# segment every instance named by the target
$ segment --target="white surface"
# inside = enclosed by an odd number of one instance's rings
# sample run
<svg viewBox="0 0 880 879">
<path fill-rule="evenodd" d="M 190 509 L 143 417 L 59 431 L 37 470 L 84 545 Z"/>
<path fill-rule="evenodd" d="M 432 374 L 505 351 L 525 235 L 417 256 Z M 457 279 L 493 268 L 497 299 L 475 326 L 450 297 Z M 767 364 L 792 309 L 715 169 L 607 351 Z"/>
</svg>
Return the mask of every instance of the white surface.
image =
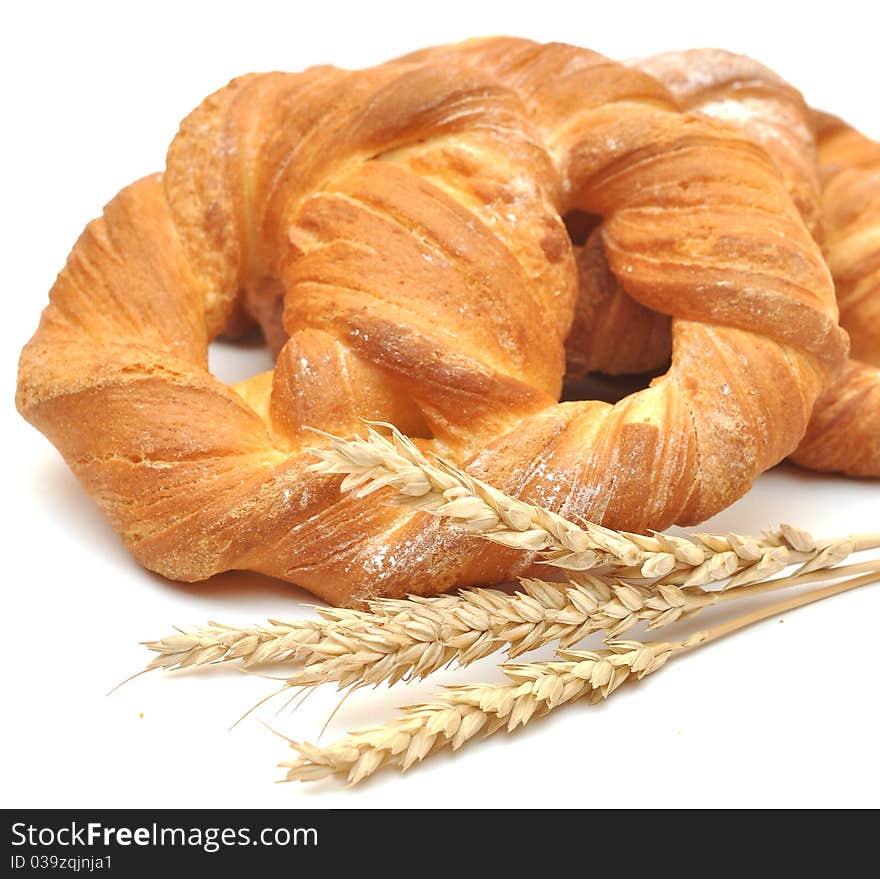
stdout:
<svg viewBox="0 0 880 879">
<path fill-rule="evenodd" d="M 700 45 L 719 45 L 753 54 L 797 83 L 812 102 L 843 114 L 878 138 L 876 15 L 865 2 L 837 2 L 829 7 L 740 2 L 729 8 L 706 3 L 406 3 L 251 3 L 18 5 L 3 14 L 4 135 L 2 148 L 5 315 L 2 322 L 4 477 L 3 705 L 0 800 L 3 806 L 610 806 L 879 805 L 877 643 L 880 590 L 870 587 L 766 623 L 682 659 L 600 707 L 573 705 L 513 736 L 475 742 L 453 757 L 435 757 L 403 779 L 390 772 L 351 792 L 336 786 L 273 785 L 276 761 L 290 758 L 286 746 L 251 717 L 230 733 L 226 728 L 274 684 L 230 670 L 200 675 L 142 677 L 107 698 L 106 691 L 145 660 L 137 641 L 210 618 L 237 623 L 306 613 L 307 595 L 284 584 L 245 574 L 227 574 L 199 586 L 172 584 L 141 569 L 129 558 L 49 444 L 12 409 L 16 354 L 34 328 L 55 274 L 82 227 L 121 186 L 160 166 L 177 123 L 203 96 L 240 72 L 331 62 L 354 67 L 430 43 L 495 32 L 569 40 L 619 58 Z M 810 475 L 786 467 L 764 475 L 751 493 L 709 525 L 751 533 L 785 519 L 824 535 L 880 529 L 880 485 Z M 324 739 L 385 717 L 417 695 L 412 688 L 358 694 L 342 708 Z M 336 700 L 331 692 L 314 694 L 297 714 L 272 721 L 286 734 L 313 739 Z M 446 677 L 447 681 L 496 675 L 491 662 Z M 225 352 L 223 370 L 249 369 L 251 355 Z"/>
</svg>

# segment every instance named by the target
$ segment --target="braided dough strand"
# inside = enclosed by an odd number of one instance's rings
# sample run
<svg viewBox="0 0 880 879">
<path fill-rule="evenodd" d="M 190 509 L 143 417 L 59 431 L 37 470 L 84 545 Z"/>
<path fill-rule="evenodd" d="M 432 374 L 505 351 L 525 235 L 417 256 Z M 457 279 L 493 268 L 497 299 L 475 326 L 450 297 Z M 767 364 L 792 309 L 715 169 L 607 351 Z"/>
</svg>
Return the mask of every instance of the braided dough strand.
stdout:
<svg viewBox="0 0 880 879">
<path fill-rule="evenodd" d="M 880 477 L 880 145 L 834 117 L 816 113 L 819 162 L 823 178 L 822 201 L 826 257 L 835 279 L 841 324 L 850 336 L 852 357 L 842 377 L 830 387 L 817 404 L 806 435 L 793 458 L 798 463 L 811 468 L 860 476 Z"/>
<path fill-rule="evenodd" d="M 841 325 L 850 336 L 852 360 L 838 380 L 832 384 L 816 405 L 803 442 L 791 456 L 794 461 L 812 469 L 861 476 L 880 476 L 880 369 L 880 277 L 880 146 L 836 118 L 810 110 L 799 93 L 777 75 L 751 59 L 718 50 L 699 50 L 661 55 L 638 62 L 638 66 L 664 82 L 681 106 L 731 121 L 765 149 L 777 165 L 802 216 L 822 246 L 835 283 Z M 660 364 L 649 362 L 648 370 Z"/>
</svg>

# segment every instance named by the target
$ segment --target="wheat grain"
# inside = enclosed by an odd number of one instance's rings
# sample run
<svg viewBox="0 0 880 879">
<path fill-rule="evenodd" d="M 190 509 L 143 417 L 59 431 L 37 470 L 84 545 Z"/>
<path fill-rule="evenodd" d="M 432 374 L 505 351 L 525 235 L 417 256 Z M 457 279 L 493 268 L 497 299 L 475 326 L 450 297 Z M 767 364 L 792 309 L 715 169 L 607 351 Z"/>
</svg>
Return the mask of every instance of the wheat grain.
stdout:
<svg viewBox="0 0 880 879">
<path fill-rule="evenodd" d="M 588 574 L 579 574 L 579 582 L 555 583 L 534 579 L 522 581 L 523 591 L 513 595 L 493 589 L 466 590 L 457 595 L 373 602 L 372 613 L 339 609 L 318 609 L 324 619 L 286 623 L 274 620 L 264 627 L 238 628 L 216 624 L 147 644 L 159 654 L 149 668 L 186 668 L 238 658 L 246 664 L 294 659 L 303 666 L 286 680 L 290 688 L 336 682 L 340 688 L 390 683 L 406 678 L 422 678 L 454 661 L 462 667 L 506 648 L 510 659 L 554 641 L 566 649 L 594 632 L 604 630 L 609 638 L 617 638 L 641 621 L 653 630 L 693 615 L 706 607 L 773 591 L 880 570 L 880 559 L 825 571 L 819 571 L 738 587 L 724 592 L 662 584 L 650 587 L 611 581 Z"/>
<path fill-rule="evenodd" d="M 511 659 L 554 641 L 566 649 L 596 631 L 606 630 L 608 638 L 617 638 L 641 621 L 653 630 L 694 615 L 706 607 L 776 590 L 844 577 L 863 572 L 880 573 L 880 559 L 831 571 L 820 571 L 738 587 L 722 592 L 663 584 L 657 590 L 588 576 L 578 583 L 559 584 L 538 580 L 522 580 L 524 591 L 513 596 L 493 590 L 468 590 L 442 603 L 427 601 L 420 605 L 430 612 L 425 616 L 405 602 L 399 616 L 388 616 L 381 625 L 383 631 L 399 637 L 400 646 L 387 648 L 373 641 L 364 641 L 357 632 L 347 632 L 349 650 L 338 649 L 344 638 L 331 641 L 332 653 L 307 659 L 303 668 L 286 679 L 289 687 L 301 687 L 336 682 L 340 688 L 392 683 L 405 678 L 423 678 L 455 660 L 462 667 L 507 647 Z"/>
<path fill-rule="evenodd" d="M 183 669 L 238 660 L 244 665 L 283 661 L 296 658 L 308 644 L 320 642 L 322 635 L 322 622 L 318 620 L 302 619 L 293 624 L 269 622 L 268 626 L 232 626 L 216 622 L 190 629 L 178 629 L 176 634 L 143 643 L 150 650 L 157 654 L 145 669 Z"/>
<path fill-rule="evenodd" d="M 586 521 L 582 527 L 547 509 L 509 496 L 442 459 L 431 461 L 391 424 L 366 423 L 367 436 L 347 439 L 316 431 L 329 440 L 331 447 L 310 449 L 318 461 L 310 467 L 317 472 L 345 475 L 340 488 L 361 498 L 386 487 L 395 491 L 389 502 L 439 516 L 486 539 L 516 549 L 538 552 L 542 562 L 573 572 L 608 567 L 622 579 L 662 579 L 671 584 L 698 586 L 730 578 L 729 587 L 759 582 L 797 563 L 803 573 L 835 565 L 854 552 L 880 546 L 880 535 L 849 536 L 818 541 L 804 530 L 786 524 L 759 537 L 697 533 L 688 538 L 661 534 L 643 535 L 609 529 Z M 388 429 L 390 439 L 377 432 L 376 425 Z"/>
<path fill-rule="evenodd" d="M 390 762 L 406 767 L 442 746 L 458 747 L 479 732 L 511 729 L 576 697 L 604 698 L 631 676 L 640 677 L 660 667 L 671 656 L 707 639 L 705 632 L 681 642 L 610 641 L 606 650 L 576 653 L 566 649 L 598 629 L 614 640 L 640 621 L 655 629 L 694 614 L 708 606 L 765 592 L 863 573 L 872 580 L 880 574 L 880 560 L 827 570 L 852 553 L 880 545 L 877 534 L 821 541 L 787 524 L 758 538 L 734 534 L 697 533 L 688 537 L 617 532 L 589 523 L 579 526 L 552 512 L 510 497 L 440 459 L 433 463 L 389 424 L 390 441 L 369 425 L 366 439 L 345 440 L 326 434 L 332 448 L 314 450 L 319 459 L 312 469 L 346 475 L 340 488 L 363 497 L 381 488 L 393 488 L 392 502 L 440 516 L 487 539 L 533 553 L 570 576 L 568 583 L 523 578 L 522 591 L 513 595 L 494 589 L 470 589 L 455 595 L 374 600 L 367 611 L 318 607 L 318 619 L 287 622 L 272 619 L 266 626 L 236 627 L 213 623 L 146 644 L 157 654 L 148 668 L 186 668 L 238 660 L 245 664 L 294 660 L 301 666 L 286 682 L 292 688 L 336 682 L 340 688 L 423 677 L 454 661 L 463 666 L 507 647 L 510 659 L 555 640 L 561 645 L 558 661 L 505 665 L 510 684 L 452 687 L 432 702 L 410 707 L 392 724 L 350 735 L 329 749 L 299 743 L 300 758 L 288 764 L 290 778 L 308 780 L 342 773 L 355 783 Z M 707 591 L 701 586 L 728 578 L 727 591 Z M 832 594 L 860 583 L 850 580 L 817 592 Z M 793 563 L 802 566 L 791 577 L 770 579 Z M 722 626 L 708 632 L 715 638 L 732 629 Z M 798 607 L 799 597 L 776 607 Z"/>
<path fill-rule="evenodd" d="M 403 715 L 384 725 L 352 733 L 323 749 L 307 742 L 291 742 L 299 757 L 279 764 L 287 769 L 286 780 L 309 781 L 340 774 L 354 785 L 384 766 L 397 765 L 402 771 L 445 747 L 456 749 L 482 731 L 486 736 L 504 728 L 509 731 L 568 702 L 586 697 L 595 702 L 606 698 L 631 677 L 639 679 L 661 668 L 672 657 L 767 618 L 878 580 L 877 571 L 771 605 L 675 642 L 614 641 L 601 651 L 560 651 L 556 661 L 506 664 L 501 668 L 509 679 L 509 684 L 469 684 L 450 687 L 431 701 L 403 708 Z"/>
<path fill-rule="evenodd" d="M 333 745 L 321 748 L 305 742 L 292 743 L 300 758 L 280 764 L 287 769 L 286 780 L 314 780 L 335 774 L 346 775 L 350 784 L 356 784 L 383 766 L 395 763 L 404 771 L 431 753 L 447 746 L 455 750 L 479 733 L 490 734 L 504 727 L 509 731 L 568 702 L 589 695 L 604 698 L 633 674 L 642 677 L 664 664 L 671 651 L 668 645 L 613 641 L 606 650 L 580 653 L 566 660 L 521 664 L 505 664 L 502 669 L 511 682 L 504 684 L 467 684 L 449 687 L 431 701 L 406 707 L 401 716 L 387 724 L 349 734 Z"/>
<path fill-rule="evenodd" d="M 637 565 L 646 558 L 646 554 L 632 541 L 618 532 L 590 523 L 580 526 L 553 512 L 510 496 L 439 458 L 430 462 L 417 447 L 391 425 L 384 425 L 390 432 L 390 440 L 380 434 L 371 423 L 367 423 L 367 438 L 345 439 L 321 432 L 330 442 L 332 447 L 309 449 L 318 460 L 310 469 L 324 473 L 346 475 L 340 488 L 362 498 L 386 486 L 394 489 L 392 503 L 440 516 L 489 540 L 519 550 L 541 552 L 549 563 L 564 565 L 571 570 L 584 570 L 607 564 Z M 671 554 L 653 553 L 669 557 L 655 562 L 661 570 L 672 570 L 675 561 Z"/>
<path fill-rule="evenodd" d="M 584 529 L 545 509 L 513 499 L 445 463 L 431 464 L 410 441 L 390 426 L 390 441 L 369 426 L 367 439 L 344 440 L 327 434 L 333 448 L 315 452 L 322 458 L 316 469 L 347 474 L 342 487 L 365 494 L 385 486 L 393 487 L 402 501 L 465 524 L 482 536 L 514 546 L 522 539 L 529 548 L 544 547 L 559 568 L 575 559 L 568 585 L 530 578 L 521 581 L 524 591 L 513 596 L 497 590 L 476 589 L 439 597 L 373 600 L 368 611 L 318 608 L 319 620 L 271 621 L 268 626 L 236 627 L 213 623 L 145 644 L 157 655 L 147 667 L 175 669 L 239 660 L 245 665 L 295 660 L 304 667 L 291 678 L 291 686 L 334 681 L 341 686 L 423 677 L 454 660 L 463 666 L 507 647 L 511 658 L 556 640 L 564 648 L 601 629 L 616 638 L 642 620 L 655 629 L 723 599 L 698 587 L 734 574 L 727 587 L 736 598 L 747 585 L 771 589 L 815 581 L 814 573 L 843 560 L 849 553 L 879 543 L 872 535 L 818 542 L 804 531 L 786 525 L 759 538 L 730 534 L 698 534 L 689 539 L 669 535 L 618 533 L 592 525 Z M 792 563 L 801 563 L 800 580 L 789 578 L 767 583 L 767 579 Z M 602 572 L 586 572 L 588 564 L 602 562 Z M 659 582 L 648 582 L 664 571 Z"/>
</svg>

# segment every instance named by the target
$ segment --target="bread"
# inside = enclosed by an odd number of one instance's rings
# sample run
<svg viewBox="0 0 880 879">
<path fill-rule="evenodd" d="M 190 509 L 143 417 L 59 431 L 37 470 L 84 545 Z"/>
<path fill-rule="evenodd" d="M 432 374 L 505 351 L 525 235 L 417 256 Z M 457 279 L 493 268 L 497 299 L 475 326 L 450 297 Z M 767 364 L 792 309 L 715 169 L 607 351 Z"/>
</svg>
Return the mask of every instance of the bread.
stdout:
<svg viewBox="0 0 880 879">
<path fill-rule="evenodd" d="M 818 160 L 823 179 L 822 210 L 825 254 L 836 284 L 841 324 L 850 336 L 852 358 L 841 378 L 830 387 L 817 404 L 806 435 L 792 459 L 814 469 L 880 478 L 880 146 L 833 116 L 815 114 Z"/>
<path fill-rule="evenodd" d="M 360 417 L 384 419 L 501 488 L 572 515 L 635 530 L 703 520 L 745 493 L 757 475 L 795 449 L 817 398 L 842 369 L 847 353 L 828 269 L 777 168 L 764 151 L 726 124 L 680 110 L 666 88 L 649 75 L 576 47 L 500 38 L 429 50 L 370 70 L 350 72 L 329 68 L 245 76 L 211 96 L 185 120 L 168 153 L 166 170 L 126 187 L 84 231 L 58 277 L 36 333 L 21 354 L 17 406 L 53 442 L 139 562 L 169 577 L 193 582 L 229 569 L 247 569 L 290 580 L 334 603 L 352 604 L 378 594 L 427 593 L 508 579 L 529 565 L 529 555 L 485 545 L 418 514 L 340 495 L 338 479 L 309 472 L 310 426 L 345 435 L 358 429 Z M 575 255 L 562 219 L 578 214 L 602 217 L 601 242 L 611 270 L 638 305 L 671 318 L 672 363 L 668 373 L 614 406 L 594 401 L 558 403 L 579 286 Z M 229 388 L 207 371 L 207 346 L 221 331 L 239 332 L 256 320 L 278 352 L 275 370 Z"/>
<path fill-rule="evenodd" d="M 813 470 L 880 477 L 880 363 L 880 146 L 831 116 L 813 113 L 799 92 L 772 71 L 752 59 L 720 50 L 696 50 L 663 54 L 634 63 L 665 84 L 682 109 L 700 112 L 736 125 L 772 157 L 809 229 L 823 248 L 835 281 L 841 324 L 851 338 L 853 359 L 816 405 L 805 436 L 790 458 Z M 577 349 L 569 359 L 577 365 L 576 374 L 589 369 L 620 374 L 654 370 L 666 363 L 666 329 L 657 314 L 634 303 L 607 268 L 599 235 L 595 234 L 579 260 L 582 293 L 578 313 L 588 310 L 588 317 L 576 322 L 568 349 L 579 338 Z M 595 357 L 596 336 L 606 356 Z M 592 351 L 591 359 L 581 362 L 581 351 Z"/>
</svg>

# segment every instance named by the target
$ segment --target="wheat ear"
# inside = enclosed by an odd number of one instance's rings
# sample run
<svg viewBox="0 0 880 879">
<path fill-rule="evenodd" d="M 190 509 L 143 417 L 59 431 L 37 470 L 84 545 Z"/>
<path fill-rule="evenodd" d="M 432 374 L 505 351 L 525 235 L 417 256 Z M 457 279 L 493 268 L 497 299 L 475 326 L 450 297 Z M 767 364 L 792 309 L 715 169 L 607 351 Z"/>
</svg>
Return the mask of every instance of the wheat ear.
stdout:
<svg viewBox="0 0 880 879">
<path fill-rule="evenodd" d="M 545 546 L 555 565 L 579 568 L 601 563 L 615 570 L 615 579 L 574 570 L 569 585 L 534 579 L 522 580 L 523 592 L 513 596 L 497 590 L 477 589 L 440 597 L 373 601 L 368 612 L 317 608 L 321 619 L 286 622 L 271 619 L 268 626 L 236 627 L 214 623 L 145 643 L 156 655 L 147 668 L 186 668 L 233 660 L 248 664 L 296 660 L 306 667 L 291 683 L 335 681 L 344 686 L 425 676 L 454 659 L 463 666 L 507 647 L 512 658 L 556 639 L 565 648 L 600 628 L 616 638 L 641 620 L 656 628 L 722 599 L 697 587 L 736 572 L 728 587 L 735 596 L 747 585 L 770 589 L 814 581 L 788 578 L 761 585 L 784 566 L 802 562 L 801 577 L 842 561 L 850 552 L 880 544 L 876 536 L 842 538 L 819 542 L 800 529 L 785 525 L 759 539 L 737 535 L 699 534 L 693 540 L 663 535 L 620 534 L 593 525 L 582 528 L 545 509 L 514 499 L 445 463 L 431 464 L 411 442 L 389 425 L 390 441 L 369 425 L 367 439 L 344 440 L 327 434 L 333 448 L 316 451 L 321 458 L 315 469 L 348 474 L 341 487 L 364 494 L 388 485 L 395 488 L 397 500 L 464 524 L 480 536 L 510 545 Z M 670 568 L 659 583 L 645 584 L 646 575 Z M 641 553 L 634 566 L 633 546 Z"/>
<path fill-rule="evenodd" d="M 554 641 L 566 649 L 596 631 L 605 630 L 608 638 L 617 638 L 641 621 L 653 630 L 695 614 L 707 607 L 764 593 L 880 570 L 880 559 L 827 570 L 810 572 L 720 591 L 663 584 L 649 586 L 613 581 L 584 573 L 566 584 L 526 578 L 520 582 L 524 591 L 513 594 L 491 589 L 474 589 L 432 598 L 382 599 L 373 602 L 370 612 L 318 607 L 321 619 L 286 622 L 272 619 L 267 626 L 235 627 L 214 623 L 145 644 L 157 655 L 147 668 L 187 668 L 239 659 L 244 665 L 295 660 L 303 667 L 287 680 L 290 687 L 335 682 L 344 687 L 425 677 L 453 661 L 462 667 L 506 648 L 510 659 Z"/>
<path fill-rule="evenodd" d="M 695 587 L 730 578 L 729 587 L 759 582 L 797 563 L 802 573 L 833 566 L 852 553 L 880 546 L 880 534 L 860 535 L 818 541 L 801 529 L 786 524 L 760 538 L 734 534 L 696 533 L 687 538 L 657 533 L 646 535 L 615 531 L 586 521 L 582 527 L 547 509 L 512 497 L 439 458 L 430 460 L 391 424 L 366 423 L 366 437 L 356 436 L 350 440 L 317 431 L 329 441 L 331 447 L 310 449 L 318 460 L 310 467 L 317 472 L 346 475 L 340 488 L 362 498 L 382 488 L 394 489 L 389 502 L 439 516 L 486 539 L 513 548 L 541 553 L 541 561 L 573 572 L 608 566 L 621 578 L 663 579 L 668 583 Z M 387 428 L 390 439 L 382 435 L 375 427 Z"/>
<path fill-rule="evenodd" d="M 400 717 L 382 726 L 348 734 L 336 743 L 322 748 L 309 743 L 291 743 L 300 757 L 280 764 L 287 769 L 286 780 L 311 781 L 338 774 L 354 785 L 384 766 L 397 765 L 402 771 L 448 745 L 454 750 L 482 731 L 486 736 L 504 728 L 509 731 L 568 702 L 585 697 L 595 702 L 606 698 L 626 681 L 653 673 L 674 656 L 717 639 L 762 620 L 876 581 L 877 571 L 792 597 L 697 633 L 679 641 L 659 642 L 616 641 L 599 651 L 560 651 L 556 662 L 508 663 L 501 667 L 510 682 L 502 685 L 472 684 L 449 687 L 430 702 L 406 707 Z"/>
<path fill-rule="evenodd" d="M 395 490 L 390 502 L 440 516 L 493 542 L 519 550 L 541 552 L 546 561 L 575 571 L 612 564 L 630 566 L 642 564 L 648 556 L 637 544 L 620 533 L 591 523 L 580 526 L 551 511 L 509 496 L 438 457 L 431 462 L 411 441 L 390 424 L 366 423 L 367 437 L 348 440 L 318 431 L 330 441 L 330 448 L 314 448 L 309 450 L 318 460 L 309 467 L 316 472 L 346 475 L 340 488 L 362 498 L 382 488 L 390 487 Z M 653 553 L 659 575 L 674 569 L 675 557 L 670 553 Z M 376 426 L 388 428 L 390 440 L 378 432 Z"/>
</svg>

